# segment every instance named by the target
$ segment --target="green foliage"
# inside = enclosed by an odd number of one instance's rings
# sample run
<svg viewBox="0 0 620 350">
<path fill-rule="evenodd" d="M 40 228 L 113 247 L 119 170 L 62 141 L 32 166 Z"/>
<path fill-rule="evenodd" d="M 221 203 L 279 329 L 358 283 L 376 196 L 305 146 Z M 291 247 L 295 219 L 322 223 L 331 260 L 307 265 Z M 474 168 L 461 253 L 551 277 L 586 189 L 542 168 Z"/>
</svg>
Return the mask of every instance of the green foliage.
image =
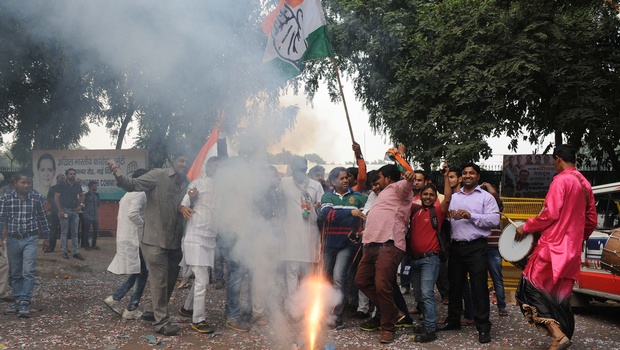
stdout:
<svg viewBox="0 0 620 350">
<path fill-rule="evenodd" d="M 276 140 L 293 125 L 298 111 L 297 107 L 281 108 L 279 104 L 279 87 L 270 82 L 260 63 L 266 39 L 259 24 L 264 17 L 265 1 L 242 0 L 232 3 L 226 1 L 169 3 L 41 1 L 24 2 L 7 0 L 0 4 L 0 43 L 5 50 L 0 51 L 0 133 L 16 132 L 12 152 L 21 160 L 28 160 L 32 149 L 61 149 L 75 146 L 88 131 L 88 122 L 104 125 L 120 147 L 128 129 L 134 124 L 137 131 L 136 147 L 148 149 L 151 167 L 165 166 L 170 154 L 182 148 L 194 154 L 203 144 L 216 123 L 221 119 L 221 129 L 234 137 L 256 140 L 258 135 L 268 141 Z"/>
<path fill-rule="evenodd" d="M 520 139 L 549 148 L 540 141 L 553 133 L 560 142 L 562 135 L 575 146 L 588 145 L 593 156 L 603 163 L 610 162 L 620 174 L 618 116 L 620 107 L 618 65 L 620 61 L 620 22 L 614 9 L 604 2 L 554 1 L 449 0 L 440 2 L 332 0 L 324 2 L 339 67 L 353 79 L 357 98 L 361 100 L 369 113 L 371 126 L 376 130 L 389 135 L 394 142 L 402 142 L 407 146 L 408 156 L 428 171 L 444 159 L 456 164 L 491 156 L 491 151 L 485 139 L 505 133 L 512 138 L 509 147 L 515 149 Z M 310 96 L 322 78 L 331 76 L 329 64 L 318 62 L 306 74 Z M 336 91 L 332 82 L 329 91 Z"/>
</svg>

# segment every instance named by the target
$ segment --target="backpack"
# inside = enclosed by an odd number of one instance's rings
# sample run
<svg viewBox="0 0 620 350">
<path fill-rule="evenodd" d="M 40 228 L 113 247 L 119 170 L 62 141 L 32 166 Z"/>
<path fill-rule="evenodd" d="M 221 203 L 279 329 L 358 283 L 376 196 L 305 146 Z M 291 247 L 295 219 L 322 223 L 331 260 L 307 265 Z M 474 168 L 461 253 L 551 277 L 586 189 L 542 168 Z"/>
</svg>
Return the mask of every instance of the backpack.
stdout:
<svg viewBox="0 0 620 350">
<path fill-rule="evenodd" d="M 441 231 L 438 230 L 438 221 L 436 213 L 436 209 L 433 205 L 429 209 L 429 213 L 431 221 L 431 224 L 435 231 L 440 247 L 439 257 L 441 261 L 445 261 L 448 259 L 450 247 L 451 239 L 451 227 L 450 222 L 447 218 L 443 220 Z M 412 211 L 409 222 L 410 222 L 416 212 L 420 210 L 423 206 L 418 206 Z M 406 237 L 407 241 L 407 247 L 409 247 L 409 231 Z"/>
</svg>

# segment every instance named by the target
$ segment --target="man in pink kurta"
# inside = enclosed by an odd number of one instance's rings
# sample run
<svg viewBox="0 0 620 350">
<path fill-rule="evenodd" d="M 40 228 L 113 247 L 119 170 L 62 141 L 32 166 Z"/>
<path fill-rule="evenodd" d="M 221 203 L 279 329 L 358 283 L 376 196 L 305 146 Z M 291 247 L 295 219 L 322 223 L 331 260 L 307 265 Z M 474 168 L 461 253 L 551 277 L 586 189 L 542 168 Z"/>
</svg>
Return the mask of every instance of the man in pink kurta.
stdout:
<svg viewBox="0 0 620 350">
<path fill-rule="evenodd" d="M 380 343 L 390 343 L 394 341 L 395 323 L 406 316 L 400 314 L 394 302 L 393 291 L 398 266 L 406 250 L 406 241 L 405 237 L 413 199 L 412 189 L 414 176 L 413 172 L 407 172 L 404 180 L 400 180 L 400 172 L 396 165 L 389 164 L 379 168 L 379 186 L 383 188 L 368 214 L 365 228 L 363 232 L 362 241 L 364 248 L 364 252 L 357 271 L 355 282 L 359 289 L 375 305 L 381 310 L 381 328 Z"/>
<path fill-rule="evenodd" d="M 551 349 L 564 349 L 571 345 L 570 339 L 574 331 L 574 318 L 569 306 L 569 300 L 574 282 L 578 279 L 580 271 L 582 243 L 595 229 L 597 221 L 596 210 L 591 186 L 582 174 L 574 168 L 576 150 L 571 145 L 560 145 L 554 149 L 554 164 L 558 173 L 553 180 L 546 197 L 543 211 L 536 217 L 527 220 L 525 224 L 517 229 L 516 240 L 521 240 L 526 234 L 540 232 L 540 238 L 525 268 L 517 294 L 517 298 L 528 321 L 547 330 L 554 339 Z"/>
</svg>

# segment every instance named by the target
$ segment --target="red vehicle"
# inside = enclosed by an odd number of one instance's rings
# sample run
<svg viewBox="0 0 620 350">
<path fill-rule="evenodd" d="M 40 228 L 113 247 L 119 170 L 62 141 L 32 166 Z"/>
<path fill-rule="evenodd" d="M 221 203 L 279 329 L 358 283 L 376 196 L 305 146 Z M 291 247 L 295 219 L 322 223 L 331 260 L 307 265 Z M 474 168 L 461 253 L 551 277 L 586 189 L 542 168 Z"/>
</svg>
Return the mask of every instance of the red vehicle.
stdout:
<svg viewBox="0 0 620 350">
<path fill-rule="evenodd" d="M 603 185 L 594 186 L 593 190 L 596 203 L 598 218 L 597 228 L 583 245 L 581 274 L 573 289 L 571 304 L 576 307 L 587 306 L 590 301 L 603 301 L 612 300 L 620 302 L 620 182 Z"/>
</svg>

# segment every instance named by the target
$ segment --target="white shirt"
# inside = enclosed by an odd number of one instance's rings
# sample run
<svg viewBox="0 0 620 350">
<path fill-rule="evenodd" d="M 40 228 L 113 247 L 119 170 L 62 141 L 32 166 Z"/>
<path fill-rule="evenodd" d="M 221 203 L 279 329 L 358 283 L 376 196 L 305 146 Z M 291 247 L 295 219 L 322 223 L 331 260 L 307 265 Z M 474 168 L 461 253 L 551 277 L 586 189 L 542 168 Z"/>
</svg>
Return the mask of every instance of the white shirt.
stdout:
<svg viewBox="0 0 620 350">
<path fill-rule="evenodd" d="M 144 213 L 147 198 L 145 192 L 127 192 L 121 199 L 119 203 L 117 231 L 116 236 L 117 252 L 107 270 L 116 274 L 136 274 L 140 272 L 139 244 L 142 238 L 144 223 Z"/>
<path fill-rule="evenodd" d="M 286 200 L 286 212 L 284 216 L 283 237 L 281 253 L 281 260 L 288 261 L 315 262 L 318 261 L 318 254 L 320 234 L 317 224 L 317 213 L 315 209 L 324 193 L 323 188 L 319 182 L 311 179 L 306 179 L 303 184 L 298 185 L 294 181 L 292 177 L 284 177 L 280 183 L 280 188 Z M 302 215 L 301 196 L 304 191 L 308 193 L 311 199 L 314 208 L 310 212 L 309 217 L 305 219 Z"/>
<path fill-rule="evenodd" d="M 195 212 L 187 222 L 182 246 L 184 255 L 183 260 L 187 265 L 198 266 L 214 266 L 214 252 L 216 244 L 215 218 L 214 209 L 217 204 L 217 199 L 214 191 L 212 178 L 208 177 L 204 177 L 193 181 L 188 185 L 188 191 L 197 188 L 198 194 L 192 208 Z M 190 207 L 190 199 L 188 194 L 186 193 L 181 203 L 182 206 Z"/>
</svg>

